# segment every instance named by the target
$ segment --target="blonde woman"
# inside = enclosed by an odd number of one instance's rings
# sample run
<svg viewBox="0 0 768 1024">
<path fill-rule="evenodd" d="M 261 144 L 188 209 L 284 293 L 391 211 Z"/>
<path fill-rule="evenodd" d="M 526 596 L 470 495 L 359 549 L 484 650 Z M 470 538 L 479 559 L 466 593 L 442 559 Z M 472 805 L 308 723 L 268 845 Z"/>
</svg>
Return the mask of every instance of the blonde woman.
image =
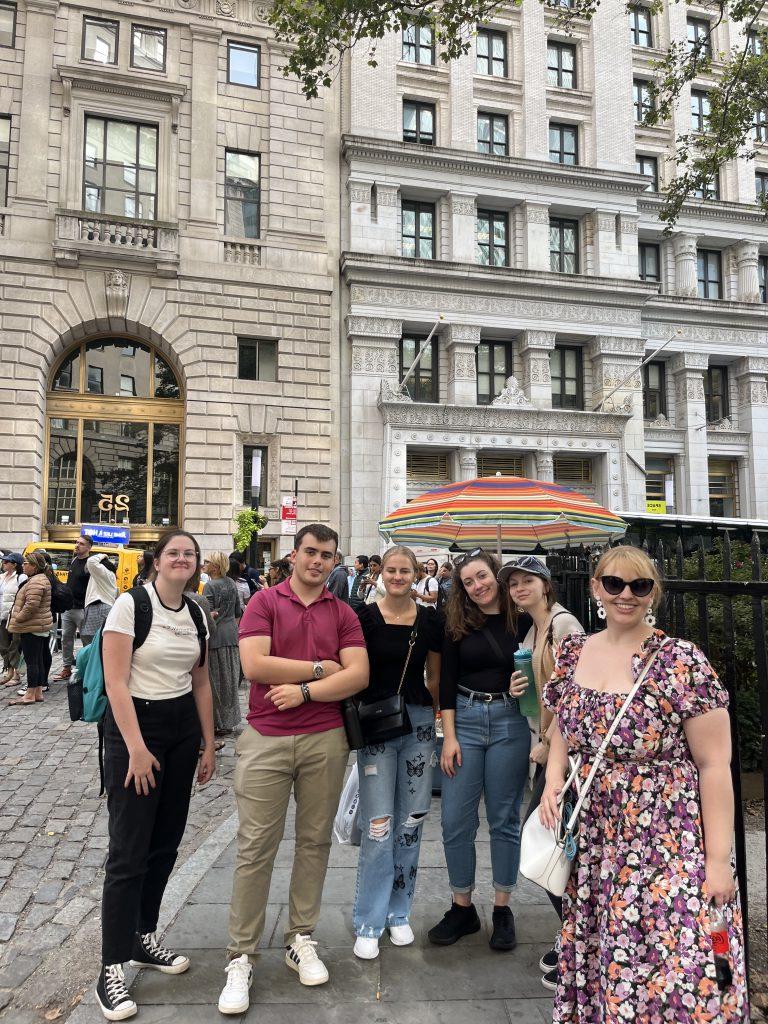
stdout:
<svg viewBox="0 0 768 1024">
<path fill-rule="evenodd" d="M 564 898 L 560 966 L 553 1020 L 557 1024 L 614 1024 L 620 1021 L 733 1024 L 749 1019 L 744 958 L 742 916 L 736 892 L 732 856 L 733 794 L 730 770 L 731 749 L 727 694 L 705 656 L 694 644 L 653 629 L 653 612 L 661 597 L 661 582 L 654 563 L 639 549 L 623 545 L 604 552 L 591 580 L 592 595 L 607 629 L 590 636 L 570 635 L 559 645 L 554 674 L 544 693 L 544 703 L 557 715 L 539 813 L 546 827 L 554 826 L 569 753 L 582 755 L 585 778 L 597 749 L 638 676 L 652 659 L 648 674 L 621 721 L 585 803 L 579 823 L 577 861 Z M 727 922 L 732 984 L 718 990 L 710 933 L 710 903 L 721 906 Z"/>
<path fill-rule="evenodd" d="M 39 549 L 24 555 L 22 563 L 22 571 L 28 578 L 18 588 L 8 620 L 8 633 L 20 636 L 20 648 L 27 667 L 27 689 L 23 695 L 8 702 L 11 707 L 43 702 L 43 686 L 47 685 L 50 661 L 48 643 L 53 621 L 51 611 L 51 584 L 44 553 Z"/>
<path fill-rule="evenodd" d="M 219 550 L 210 554 L 204 563 L 204 571 L 210 576 L 203 589 L 203 596 L 208 600 L 216 627 L 210 642 L 209 669 L 213 696 L 215 732 L 218 737 L 231 733 L 239 723 L 241 718 L 238 690 L 240 675 L 240 665 L 238 645 L 238 627 L 237 618 L 240 606 L 238 587 L 234 580 L 227 575 L 230 565 L 229 556 Z M 217 749 L 224 743 L 218 742 Z"/>
</svg>

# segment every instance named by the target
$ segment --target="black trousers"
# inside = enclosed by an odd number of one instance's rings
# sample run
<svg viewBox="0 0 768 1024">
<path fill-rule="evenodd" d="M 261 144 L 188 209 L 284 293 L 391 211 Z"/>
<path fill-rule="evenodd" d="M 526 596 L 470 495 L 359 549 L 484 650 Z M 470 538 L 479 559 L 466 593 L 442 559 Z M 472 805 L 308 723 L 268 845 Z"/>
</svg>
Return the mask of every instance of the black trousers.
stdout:
<svg viewBox="0 0 768 1024">
<path fill-rule="evenodd" d="M 46 685 L 51 663 L 51 656 L 48 635 L 40 636 L 29 633 L 21 633 L 20 638 L 20 646 L 27 670 L 27 686 L 33 688 Z"/>
<path fill-rule="evenodd" d="M 146 746 L 160 763 L 162 769 L 154 773 L 156 785 L 147 796 L 137 794 L 132 780 L 128 788 L 124 786 L 129 760 L 127 748 L 108 706 L 104 719 L 104 761 L 109 823 L 109 846 L 102 902 L 102 963 L 123 963 L 131 958 L 136 932 L 146 933 L 156 930 L 161 902 L 186 825 L 193 781 L 200 746 L 201 730 L 194 698 L 191 693 L 178 698 L 154 701 L 133 698 L 139 725 Z"/>
<path fill-rule="evenodd" d="M 525 815 L 524 824 L 535 810 L 539 807 L 546 781 L 546 771 L 544 766 L 537 765 L 536 772 L 534 778 L 534 786 L 529 804 Z M 562 898 L 547 891 L 547 895 L 560 920 L 562 921 Z"/>
</svg>

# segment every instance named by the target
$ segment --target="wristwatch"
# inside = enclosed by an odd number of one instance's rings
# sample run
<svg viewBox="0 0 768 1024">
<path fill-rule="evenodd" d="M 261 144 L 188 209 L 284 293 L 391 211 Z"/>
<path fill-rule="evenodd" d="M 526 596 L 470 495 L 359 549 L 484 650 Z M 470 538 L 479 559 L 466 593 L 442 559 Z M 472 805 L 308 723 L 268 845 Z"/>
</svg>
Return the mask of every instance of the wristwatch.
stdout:
<svg viewBox="0 0 768 1024">
<path fill-rule="evenodd" d="M 305 703 L 311 702 L 311 696 L 308 685 L 307 683 L 301 683 L 300 686 L 303 697 Z"/>
<path fill-rule="evenodd" d="M 314 661 L 313 664 L 313 677 L 315 680 L 324 678 L 325 672 L 321 661 Z"/>
</svg>

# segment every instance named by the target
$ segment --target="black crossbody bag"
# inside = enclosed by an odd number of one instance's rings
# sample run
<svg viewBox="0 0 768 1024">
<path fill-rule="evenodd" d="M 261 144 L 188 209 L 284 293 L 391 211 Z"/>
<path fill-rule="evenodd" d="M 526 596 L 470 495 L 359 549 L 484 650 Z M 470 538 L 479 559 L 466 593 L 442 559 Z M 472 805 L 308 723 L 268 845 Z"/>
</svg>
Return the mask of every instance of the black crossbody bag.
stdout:
<svg viewBox="0 0 768 1024">
<path fill-rule="evenodd" d="M 358 710 L 362 734 L 366 745 L 383 742 L 410 734 L 412 727 L 402 691 L 406 674 L 418 633 L 419 612 L 417 608 L 417 613 L 408 642 L 408 649 L 397 692 L 392 696 L 373 702 L 359 705 Z"/>
</svg>

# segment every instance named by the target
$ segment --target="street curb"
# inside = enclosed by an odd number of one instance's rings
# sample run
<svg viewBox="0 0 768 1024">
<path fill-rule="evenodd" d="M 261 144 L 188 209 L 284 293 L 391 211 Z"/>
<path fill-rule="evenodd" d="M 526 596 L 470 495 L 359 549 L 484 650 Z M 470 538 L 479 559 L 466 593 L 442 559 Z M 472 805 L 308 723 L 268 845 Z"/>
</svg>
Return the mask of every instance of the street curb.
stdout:
<svg viewBox="0 0 768 1024">
<path fill-rule="evenodd" d="M 165 892 L 157 931 L 162 935 L 182 910 L 191 894 L 236 836 L 239 815 L 235 811 L 216 829 L 172 876 Z M 67 1018 L 67 1024 L 91 1024 L 102 1019 L 100 1011 L 97 1007 L 94 991 L 97 976 L 94 975 L 81 1002 Z M 135 968 L 126 967 L 126 981 L 130 986 L 139 970 Z"/>
</svg>

